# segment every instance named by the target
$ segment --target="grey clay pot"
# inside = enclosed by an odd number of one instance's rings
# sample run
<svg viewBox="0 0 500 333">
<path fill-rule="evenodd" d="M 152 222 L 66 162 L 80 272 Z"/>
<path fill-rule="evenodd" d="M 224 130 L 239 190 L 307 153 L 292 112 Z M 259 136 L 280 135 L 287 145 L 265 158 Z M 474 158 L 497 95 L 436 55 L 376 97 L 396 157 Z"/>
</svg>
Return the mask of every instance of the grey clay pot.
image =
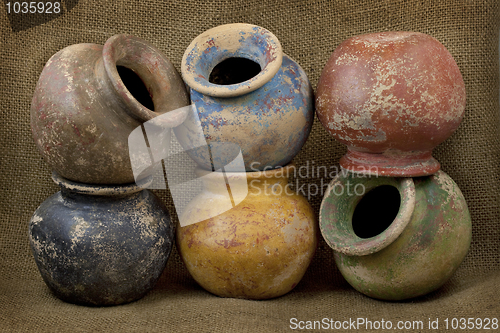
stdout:
<svg viewBox="0 0 500 333">
<path fill-rule="evenodd" d="M 31 108 L 31 129 L 34 140 L 41 154 L 50 167 L 62 176 L 76 182 L 96 184 L 125 184 L 135 182 L 130 162 L 128 142 L 129 134 L 143 123 L 169 111 L 189 105 L 189 98 L 184 83 L 174 66 L 150 43 L 131 35 L 115 35 L 107 40 L 104 46 L 88 43 L 71 45 L 54 54 L 45 65 L 34 92 Z"/>
</svg>

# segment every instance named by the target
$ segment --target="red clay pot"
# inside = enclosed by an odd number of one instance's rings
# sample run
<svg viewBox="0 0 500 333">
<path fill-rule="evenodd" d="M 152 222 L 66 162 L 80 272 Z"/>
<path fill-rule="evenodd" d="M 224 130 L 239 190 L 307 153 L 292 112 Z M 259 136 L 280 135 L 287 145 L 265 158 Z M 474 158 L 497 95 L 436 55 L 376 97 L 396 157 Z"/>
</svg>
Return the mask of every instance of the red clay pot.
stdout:
<svg viewBox="0 0 500 333">
<path fill-rule="evenodd" d="M 317 88 L 316 99 L 317 115 L 324 127 L 338 140 L 348 146 L 348 153 L 339 161 L 342 167 L 358 173 L 412 177 L 432 174 L 440 170 L 440 163 L 431 156 L 432 149 L 451 135 L 460 124 L 465 108 L 465 86 L 457 64 L 446 48 L 436 39 L 426 34 L 415 32 L 384 32 L 362 35 L 347 39 L 338 46 L 323 69 Z"/>
</svg>

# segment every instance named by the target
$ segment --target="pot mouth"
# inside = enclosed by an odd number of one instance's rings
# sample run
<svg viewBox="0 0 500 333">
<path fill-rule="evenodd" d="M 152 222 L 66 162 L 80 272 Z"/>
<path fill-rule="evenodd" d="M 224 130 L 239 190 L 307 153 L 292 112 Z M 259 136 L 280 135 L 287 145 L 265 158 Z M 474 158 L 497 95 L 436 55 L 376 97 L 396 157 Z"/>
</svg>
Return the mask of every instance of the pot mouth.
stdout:
<svg viewBox="0 0 500 333">
<path fill-rule="evenodd" d="M 123 103 L 127 106 L 126 110 L 133 116 L 142 122 L 147 121 L 157 116 L 171 110 L 163 110 L 167 104 L 168 106 L 170 81 L 169 72 L 175 69 L 168 59 L 165 58 L 160 51 L 151 44 L 146 41 L 131 35 L 119 34 L 111 37 L 106 41 L 103 47 L 103 62 L 105 70 L 113 88 L 120 98 Z M 147 89 L 145 93 L 154 106 L 154 111 L 143 105 L 129 90 L 118 70 L 118 67 L 124 67 L 128 72 L 132 71 L 134 76 L 132 84 L 136 85 L 144 90 Z"/>
<path fill-rule="evenodd" d="M 370 33 L 366 34 L 357 36 L 352 38 L 353 40 L 357 41 L 370 43 L 376 47 L 380 45 L 387 45 L 392 43 L 396 43 L 400 42 L 420 36 L 424 35 L 423 33 L 410 31 L 388 31 L 384 32 Z"/>
<path fill-rule="evenodd" d="M 56 171 L 52 171 L 52 180 L 64 190 L 75 193 L 88 195 L 103 196 L 114 196 L 131 194 L 142 191 L 150 185 L 153 179 L 152 177 L 143 178 L 135 183 L 132 183 L 120 185 L 108 185 L 90 184 L 75 182 L 67 179 L 59 175 Z"/>
<path fill-rule="evenodd" d="M 283 54 L 281 45 L 276 36 L 266 29 L 255 25 L 239 23 L 218 26 L 208 30 L 196 37 L 187 48 L 183 56 L 181 66 L 181 72 L 184 80 L 189 87 L 202 94 L 214 97 L 234 97 L 249 93 L 259 88 L 272 79 L 281 67 Z M 261 70 L 258 74 L 245 81 L 233 84 L 224 85 L 211 83 L 209 79 L 211 72 L 217 65 L 230 58 L 242 58 L 250 60 L 260 65 Z"/>
<path fill-rule="evenodd" d="M 344 171 L 344 173 L 336 176 L 329 185 L 321 204 L 319 218 L 320 230 L 327 244 L 333 249 L 346 255 L 357 256 L 368 255 L 380 251 L 395 241 L 404 230 L 410 221 L 412 216 L 415 204 L 415 186 L 412 178 L 374 177 L 369 177 Z M 400 201 L 396 216 L 392 221 L 384 221 L 390 223 L 384 230 L 380 232 L 380 225 L 375 227 L 379 229 L 375 235 L 359 236 L 355 230 L 353 218 L 358 207 L 363 199 L 369 199 L 370 192 L 385 187 L 394 187 L 399 194 Z M 365 216 L 361 224 L 373 223 L 377 216 L 370 212 L 370 220 L 366 222 L 367 216 Z M 380 204 L 394 205 L 395 201 Z M 387 197 L 378 195 L 378 199 L 384 199 Z"/>
</svg>

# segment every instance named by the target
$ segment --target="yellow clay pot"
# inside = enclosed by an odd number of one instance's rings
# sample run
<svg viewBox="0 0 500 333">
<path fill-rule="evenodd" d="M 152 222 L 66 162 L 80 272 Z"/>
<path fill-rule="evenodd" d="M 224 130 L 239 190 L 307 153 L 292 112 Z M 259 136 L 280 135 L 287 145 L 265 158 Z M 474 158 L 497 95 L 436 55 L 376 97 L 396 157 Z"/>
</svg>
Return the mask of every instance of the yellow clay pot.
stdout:
<svg viewBox="0 0 500 333">
<path fill-rule="evenodd" d="M 318 226 L 312 208 L 305 198 L 294 191 L 288 183 L 288 176 L 296 170 L 294 164 L 281 168 L 267 171 L 231 173 L 213 172 L 198 169 L 195 173 L 203 179 L 204 191 L 192 200 L 181 217 L 180 221 L 200 221 L 200 217 L 213 216 L 200 222 L 177 228 L 177 245 L 181 256 L 193 278 L 206 290 L 218 296 L 253 299 L 266 299 L 280 296 L 290 291 L 299 283 L 312 259 L 317 245 Z M 228 194 L 235 206 L 227 209 Z"/>
</svg>

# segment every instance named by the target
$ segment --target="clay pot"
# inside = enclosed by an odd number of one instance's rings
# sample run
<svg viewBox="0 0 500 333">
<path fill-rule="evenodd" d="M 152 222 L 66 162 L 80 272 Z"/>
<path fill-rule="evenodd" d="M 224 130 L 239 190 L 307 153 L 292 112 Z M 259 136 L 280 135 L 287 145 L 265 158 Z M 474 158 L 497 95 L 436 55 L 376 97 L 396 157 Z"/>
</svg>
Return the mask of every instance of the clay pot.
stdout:
<svg viewBox="0 0 500 333">
<path fill-rule="evenodd" d="M 368 296 L 385 300 L 399 300 L 411 298 L 426 294 L 442 286 L 453 274 L 465 257 L 471 241 L 471 220 L 465 200 L 460 190 L 454 181 L 441 170 L 432 176 L 413 178 L 372 177 L 364 178 L 351 173 L 338 175 L 330 184 L 320 208 L 320 226 L 321 232 L 328 245 L 335 250 L 335 261 L 344 278 L 357 290 Z"/>
<path fill-rule="evenodd" d="M 191 101 L 197 108 L 206 141 L 212 152 L 207 151 L 206 147 L 190 150 L 190 155 L 199 165 L 208 170 L 216 170 L 231 162 L 241 150 L 247 171 L 257 171 L 287 165 L 303 146 L 310 132 L 314 117 L 312 88 L 303 69 L 294 61 L 282 52 L 281 45 L 276 36 L 264 28 L 248 24 L 237 24 L 220 25 L 197 36 L 186 50 L 182 59 L 181 70 L 183 78 L 190 89 Z M 186 151 L 191 148 L 190 142 L 197 141 L 188 130 L 177 128 L 175 133 Z"/>
<path fill-rule="evenodd" d="M 130 302 L 142 297 L 153 288 L 165 267 L 173 245 L 174 226 L 164 205 L 154 194 L 134 184 L 114 186 L 88 185 L 69 181 L 54 173 L 53 178 L 62 190 L 44 201 L 35 212 L 29 223 L 29 235 L 31 248 L 37 265 L 44 281 L 56 296 L 67 302 L 89 305 L 112 305 Z"/>
<path fill-rule="evenodd" d="M 219 296 L 252 299 L 266 299 L 280 296 L 292 290 L 300 281 L 311 261 L 317 245 L 317 224 L 312 208 L 304 197 L 295 193 L 288 183 L 288 175 L 293 172 L 294 166 L 290 165 L 286 167 L 269 171 L 242 173 L 228 173 L 224 174 L 220 172 L 211 173 L 197 168 L 197 176 L 203 176 L 204 191 L 190 202 L 181 220 L 200 221 L 199 216 L 213 216 L 208 219 L 182 227 L 177 227 L 177 244 L 179 252 L 189 272 L 198 283 L 208 291 Z M 231 191 L 231 201 L 240 203 L 233 207 L 227 207 L 228 187 Z"/>
<path fill-rule="evenodd" d="M 78 44 L 67 47 L 58 52 L 49 59 L 42 72 L 35 90 L 31 107 L 31 127 L 34 140 L 40 152 L 51 168 L 65 178 L 82 183 L 107 184 L 122 184 L 135 182 L 130 162 L 127 140 L 130 132 L 146 121 L 166 112 L 188 105 L 189 99 L 182 79 L 171 63 L 153 46 L 144 40 L 128 35 L 115 35 L 107 40 L 104 46 L 93 44 Z"/>
<path fill-rule="evenodd" d="M 359 173 L 411 177 L 429 175 L 439 170 L 440 164 L 432 156 L 432 149 L 451 135 L 460 124 L 465 108 L 465 86 L 458 67 L 451 55 L 443 45 L 433 37 L 418 32 L 385 32 L 358 36 L 347 39 L 336 48 L 324 68 L 317 86 L 316 107 L 318 117 L 325 128 L 333 137 L 348 146 L 348 152 L 340 161 L 341 167 Z"/>
</svg>

